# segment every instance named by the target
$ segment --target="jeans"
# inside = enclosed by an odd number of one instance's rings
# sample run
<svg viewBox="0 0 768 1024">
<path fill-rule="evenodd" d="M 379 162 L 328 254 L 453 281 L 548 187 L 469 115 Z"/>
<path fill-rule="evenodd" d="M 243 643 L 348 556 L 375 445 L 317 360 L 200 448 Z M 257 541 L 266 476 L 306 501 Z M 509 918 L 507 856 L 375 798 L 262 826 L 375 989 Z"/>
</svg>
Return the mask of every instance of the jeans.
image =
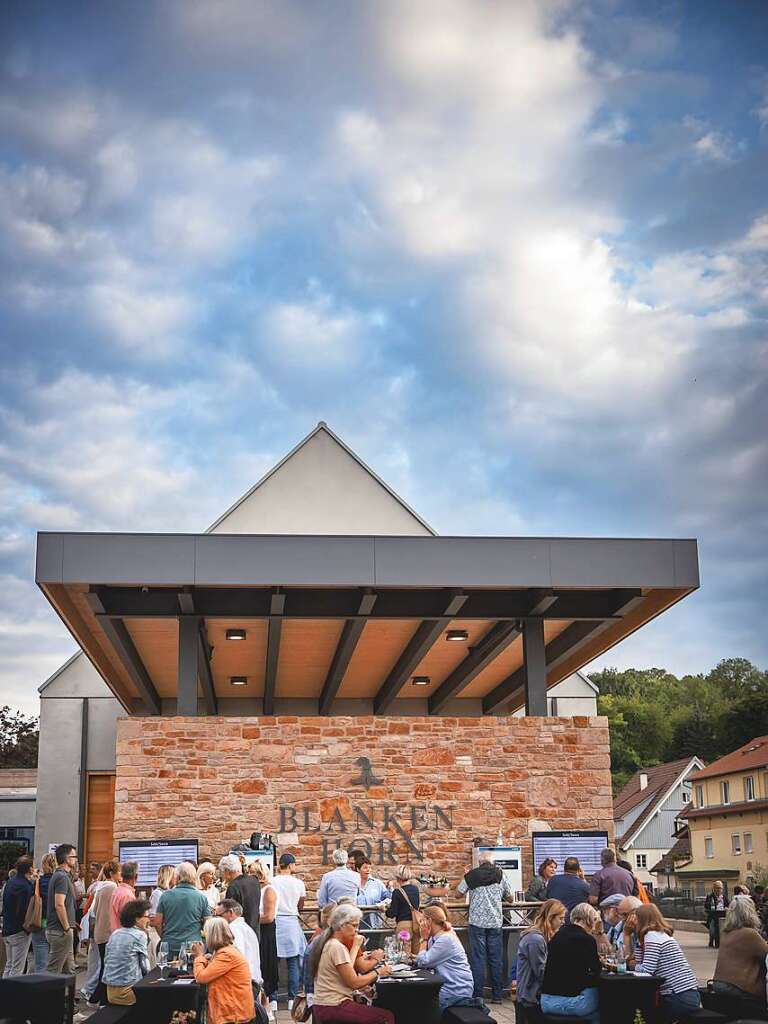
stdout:
<svg viewBox="0 0 768 1024">
<path fill-rule="evenodd" d="M 298 993 L 300 988 L 300 974 L 301 956 L 298 955 L 284 958 L 286 962 L 288 978 L 288 999 L 294 999 Z"/>
<path fill-rule="evenodd" d="M 701 1002 L 700 995 L 697 989 L 692 989 L 683 992 L 666 995 L 661 997 L 661 1003 L 662 1011 L 666 1019 L 670 1021 L 674 1020 L 681 1016 L 685 1016 L 702 1007 Z"/>
<path fill-rule="evenodd" d="M 709 947 L 719 948 L 720 942 L 720 920 L 716 915 L 712 915 L 708 921 L 709 941 Z"/>
<path fill-rule="evenodd" d="M 490 970 L 492 998 L 501 999 L 503 990 L 502 973 L 502 928 L 486 928 L 469 924 L 470 963 L 474 982 L 473 995 L 478 998 L 483 998 L 487 964 Z"/>
<path fill-rule="evenodd" d="M 86 979 L 82 986 L 81 993 L 87 1000 L 91 1001 L 96 989 L 98 983 L 101 970 L 101 962 L 97 945 L 93 939 L 91 939 L 88 946 L 88 950 L 86 974 Z"/>
<path fill-rule="evenodd" d="M 600 1018 L 598 1006 L 598 988 L 587 988 L 577 996 L 571 997 L 542 994 L 541 1001 L 541 1008 L 544 1014 L 584 1017 L 594 1024 L 600 1024 Z"/>
<path fill-rule="evenodd" d="M 75 974 L 75 966 L 72 942 L 72 930 L 65 932 L 48 928 L 45 933 L 49 946 L 48 970 L 50 973 Z"/>
<path fill-rule="evenodd" d="M 42 929 L 31 934 L 31 938 L 34 961 L 34 969 L 35 973 L 42 973 L 47 971 L 48 960 L 49 956 L 49 947 L 46 936 L 45 931 Z"/>
<path fill-rule="evenodd" d="M 14 934 L 3 936 L 6 950 L 6 963 L 3 973 L 3 978 L 8 978 L 18 976 L 24 973 L 31 940 L 31 935 L 23 930 Z"/>
</svg>

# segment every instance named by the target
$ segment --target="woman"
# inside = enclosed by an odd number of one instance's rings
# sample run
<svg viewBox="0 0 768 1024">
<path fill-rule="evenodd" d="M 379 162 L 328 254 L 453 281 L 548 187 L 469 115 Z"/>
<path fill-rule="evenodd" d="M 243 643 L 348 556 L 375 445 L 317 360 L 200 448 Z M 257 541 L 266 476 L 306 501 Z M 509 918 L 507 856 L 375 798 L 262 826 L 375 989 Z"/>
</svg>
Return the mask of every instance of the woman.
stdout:
<svg viewBox="0 0 768 1024">
<path fill-rule="evenodd" d="M 164 864 L 158 869 L 156 886 L 150 894 L 149 903 L 150 924 L 148 928 L 149 946 L 149 960 L 151 970 L 156 966 L 156 958 L 160 937 L 155 926 L 155 917 L 161 896 L 175 885 L 176 878 L 175 867 L 169 864 Z"/>
<path fill-rule="evenodd" d="M 228 923 L 221 917 L 207 918 L 204 927 L 205 942 L 209 956 L 204 955 L 203 946 L 199 941 L 192 944 L 194 978 L 197 982 L 207 985 L 207 1015 L 209 1024 L 250 1024 L 256 1015 L 250 967 L 245 957 L 234 945 L 234 937 Z"/>
<path fill-rule="evenodd" d="M 270 1019 L 274 1019 L 277 1011 L 278 974 L 278 962 L 276 932 L 276 917 L 278 901 L 278 894 L 271 880 L 269 871 L 261 859 L 255 859 L 247 869 L 260 881 L 260 929 L 259 938 L 263 987 L 269 1003 L 269 1011 Z"/>
<path fill-rule="evenodd" d="M 111 933 L 111 901 L 121 880 L 120 863 L 114 859 L 103 863 L 103 880 L 97 893 L 92 908 L 93 924 L 92 937 L 97 946 L 100 963 L 99 973 L 96 986 L 91 1001 L 106 1003 L 106 990 L 102 981 L 103 974 L 106 945 Z"/>
<path fill-rule="evenodd" d="M 374 877 L 371 873 L 371 861 L 362 851 L 354 850 L 351 856 L 354 860 L 354 868 L 361 876 L 361 885 L 358 893 L 357 904 L 362 907 L 381 907 L 392 898 L 392 893 L 382 881 Z M 384 929 L 384 917 L 379 913 L 369 912 L 364 914 L 362 925 L 365 929 Z M 380 939 L 377 935 L 378 943 L 380 945 Z"/>
<path fill-rule="evenodd" d="M 419 890 L 412 880 L 412 871 L 408 865 L 400 865 L 395 872 L 395 884 L 390 905 L 386 911 L 386 918 L 394 918 L 396 925 L 396 935 L 407 931 L 412 954 L 419 953 L 420 937 L 412 923 L 412 910 L 419 910 Z"/>
<path fill-rule="evenodd" d="M 647 974 L 661 979 L 661 996 L 662 1010 L 669 1021 L 689 1015 L 702 1006 L 696 979 L 677 941 L 672 937 L 673 929 L 665 920 L 654 903 L 638 908 L 634 913 L 634 926 L 641 950 L 641 962 L 636 965 L 636 973 Z"/>
<path fill-rule="evenodd" d="M 730 901 L 724 894 L 724 887 L 722 881 L 715 881 L 711 891 L 705 899 L 706 922 L 709 933 L 709 948 L 719 948 L 720 942 L 720 920 L 724 917 Z"/>
<path fill-rule="evenodd" d="M 149 902 L 143 899 L 129 900 L 120 911 L 120 927 L 113 932 L 106 945 L 103 981 L 107 990 L 107 1001 L 109 1005 L 131 1006 L 137 1002 L 132 988 L 149 970 L 147 947 L 148 941 L 147 929 L 149 925 Z"/>
<path fill-rule="evenodd" d="M 299 990 L 300 966 L 306 945 L 300 917 L 306 897 L 306 889 L 303 881 L 295 876 L 296 859 L 292 853 L 281 854 L 278 864 L 278 873 L 271 882 L 277 894 L 276 923 L 276 942 L 278 959 L 286 959 L 288 986 L 288 1010 L 292 1009 L 293 1001 Z"/>
<path fill-rule="evenodd" d="M 587 903 L 579 903 L 570 912 L 570 921 L 555 932 L 550 942 L 541 990 L 541 1008 L 544 1014 L 581 1017 L 595 1024 L 600 1022 L 597 986 L 601 971 L 601 967 L 594 933 L 600 920 L 600 913 Z"/>
<path fill-rule="evenodd" d="M 734 997 L 745 1001 L 739 1015 L 743 1017 L 762 1017 L 766 1010 L 766 957 L 768 953 L 768 943 L 760 936 L 760 920 L 751 899 L 742 897 L 731 902 L 724 920 L 714 977 L 714 989 L 717 993 Z"/>
<path fill-rule="evenodd" d="M 565 921 L 566 908 L 558 899 L 545 900 L 536 913 L 531 928 L 524 932 L 519 944 L 517 956 L 517 1005 L 526 1008 L 537 1008 L 539 1005 L 549 942 Z"/>
<path fill-rule="evenodd" d="M 439 994 L 439 1005 L 441 1010 L 457 1005 L 472 1006 L 483 1006 L 482 1000 L 473 996 L 474 980 L 467 956 L 443 908 L 434 904 L 425 907 L 423 930 L 420 936 L 420 951 L 416 958 L 416 966 L 436 970 L 443 982 Z"/>
<path fill-rule="evenodd" d="M 209 906 L 212 912 L 221 901 L 222 895 L 220 890 L 216 883 L 216 867 L 211 863 L 206 861 L 199 864 L 197 869 L 198 887 L 204 894 L 208 900 Z"/>
<path fill-rule="evenodd" d="M 54 853 L 48 853 L 41 860 L 41 872 L 36 882 L 37 890 L 41 899 L 42 909 L 42 927 L 37 931 L 32 931 L 32 948 L 34 960 L 34 973 L 42 973 L 47 971 L 49 948 L 46 935 L 46 918 L 48 887 L 52 875 L 57 866 Z"/>
<path fill-rule="evenodd" d="M 354 993 L 375 983 L 379 977 L 387 977 L 392 970 L 385 965 L 371 967 L 363 973 L 358 973 L 355 965 L 359 963 L 362 937 L 357 934 L 362 912 L 351 903 L 338 906 L 330 916 L 328 929 L 324 932 L 313 950 L 312 973 L 314 980 L 314 997 L 312 1015 L 314 1024 L 395 1024 L 395 1019 L 391 1011 L 352 1001 Z M 368 966 L 369 960 L 360 967 Z"/>
<path fill-rule="evenodd" d="M 81 988 L 80 995 L 86 1002 L 90 1001 L 98 983 L 101 964 L 98 948 L 94 936 L 95 919 L 94 914 L 94 905 L 96 897 L 105 880 L 104 867 L 100 866 L 96 877 L 87 890 L 83 911 L 80 934 L 81 939 L 87 941 L 87 953 L 86 978 Z"/>
<path fill-rule="evenodd" d="M 532 880 L 525 894 L 526 901 L 542 901 L 546 900 L 546 887 L 548 882 L 557 872 L 557 862 L 552 858 L 545 858 L 540 865 L 537 874 Z"/>
</svg>

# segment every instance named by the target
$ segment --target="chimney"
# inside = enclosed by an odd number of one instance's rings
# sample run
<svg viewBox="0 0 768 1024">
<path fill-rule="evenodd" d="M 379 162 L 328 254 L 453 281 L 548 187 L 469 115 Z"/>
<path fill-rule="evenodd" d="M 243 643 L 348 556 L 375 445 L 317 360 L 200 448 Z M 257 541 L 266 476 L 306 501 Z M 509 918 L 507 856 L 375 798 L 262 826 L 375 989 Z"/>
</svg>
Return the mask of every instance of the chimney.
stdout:
<svg viewBox="0 0 768 1024">
<path fill-rule="evenodd" d="M 641 772 L 639 776 L 639 782 L 640 792 L 646 789 L 648 785 L 648 776 L 646 772 Z"/>
</svg>

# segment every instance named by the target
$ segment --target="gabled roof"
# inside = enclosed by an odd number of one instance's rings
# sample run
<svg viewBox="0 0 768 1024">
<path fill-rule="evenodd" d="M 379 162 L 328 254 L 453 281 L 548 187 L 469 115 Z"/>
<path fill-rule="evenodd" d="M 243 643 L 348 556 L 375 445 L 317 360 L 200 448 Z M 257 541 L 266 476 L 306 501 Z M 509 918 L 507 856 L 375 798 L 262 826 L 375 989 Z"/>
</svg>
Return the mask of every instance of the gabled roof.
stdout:
<svg viewBox="0 0 768 1024">
<path fill-rule="evenodd" d="M 630 845 L 645 825 L 662 805 L 679 783 L 695 768 L 703 765 L 702 761 L 695 756 L 637 771 L 614 799 L 614 820 L 619 820 L 641 805 L 645 805 L 643 810 L 619 839 L 617 844 L 622 847 Z M 648 785 L 641 789 L 640 778 L 641 774 L 647 775 Z"/>
<path fill-rule="evenodd" d="M 690 831 L 685 828 L 671 849 L 654 865 L 648 869 L 651 874 L 659 873 L 670 874 L 674 873 L 677 864 L 690 862 L 691 854 Z"/>
<path fill-rule="evenodd" d="M 59 677 L 74 662 L 83 655 L 83 650 L 78 650 L 64 663 L 49 676 L 38 689 L 38 693 L 41 693 Z"/>
<path fill-rule="evenodd" d="M 718 759 L 702 770 L 695 773 L 692 777 L 692 781 L 710 778 L 756 768 L 768 767 L 768 736 L 762 736 L 753 739 L 736 750 Z"/>
<path fill-rule="evenodd" d="M 578 670 L 576 674 L 592 689 L 596 696 L 599 696 L 600 691 L 597 685 L 591 680 L 587 674 L 580 670 Z"/>
<path fill-rule="evenodd" d="M 332 440 L 392 498 L 431 535 L 436 536 L 436 531 L 420 516 L 347 445 L 324 421 L 320 421 L 315 428 L 230 507 L 207 529 L 205 533 L 212 533 L 237 509 L 256 493 L 264 484 L 278 473 L 289 461 L 318 435 L 322 433 Z"/>
</svg>

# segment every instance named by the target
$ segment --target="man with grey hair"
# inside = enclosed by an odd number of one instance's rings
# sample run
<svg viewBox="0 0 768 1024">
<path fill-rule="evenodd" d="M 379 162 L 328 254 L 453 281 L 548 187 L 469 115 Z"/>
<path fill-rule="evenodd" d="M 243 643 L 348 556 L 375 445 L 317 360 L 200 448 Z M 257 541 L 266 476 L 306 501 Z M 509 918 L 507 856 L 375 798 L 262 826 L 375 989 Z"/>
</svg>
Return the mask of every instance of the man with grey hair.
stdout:
<svg viewBox="0 0 768 1024">
<path fill-rule="evenodd" d="M 204 921 L 211 915 L 207 898 L 197 887 L 197 868 L 190 862 L 181 862 L 176 869 L 177 885 L 163 893 L 159 901 L 155 917 L 155 927 L 162 939 L 168 943 L 170 959 L 176 959 L 182 943 L 200 942 Z"/>
<path fill-rule="evenodd" d="M 242 907 L 244 920 L 253 930 L 258 937 L 260 930 L 260 911 L 261 885 L 259 879 L 253 875 L 243 875 L 240 859 L 234 854 L 229 854 L 219 860 L 219 865 L 226 887 L 226 899 L 235 901 Z"/>
<path fill-rule="evenodd" d="M 589 902 L 594 906 L 598 906 L 608 897 L 615 894 L 626 896 L 632 895 L 635 890 L 636 881 L 631 872 L 617 865 L 615 852 L 609 848 L 605 848 L 600 853 L 602 867 L 592 877 L 589 892 Z"/>
<path fill-rule="evenodd" d="M 219 902 L 214 912 L 216 916 L 220 916 L 228 923 L 234 937 L 234 945 L 243 955 L 247 961 L 250 969 L 252 983 L 260 990 L 262 983 L 262 978 L 259 941 L 254 931 L 243 918 L 243 907 L 234 900 L 227 898 Z M 258 991 L 255 995 L 258 1000 Z"/>
<path fill-rule="evenodd" d="M 356 904 L 358 892 L 361 887 L 361 879 L 359 873 L 347 868 L 348 854 L 345 849 L 335 849 L 332 854 L 333 869 L 323 875 L 317 897 L 318 905 L 321 909 L 330 902 L 339 902 L 343 897 L 350 896 Z"/>
<path fill-rule="evenodd" d="M 490 853 L 484 852 L 479 855 L 479 866 L 467 872 L 456 890 L 462 894 L 469 893 L 469 909 L 468 914 L 469 930 L 470 961 L 474 983 L 473 997 L 483 999 L 486 971 L 490 974 L 492 995 L 491 1002 L 501 1004 L 503 991 L 502 962 L 502 931 L 503 917 L 502 900 L 512 900 L 512 891 L 500 868 L 494 863 Z"/>
</svg>

